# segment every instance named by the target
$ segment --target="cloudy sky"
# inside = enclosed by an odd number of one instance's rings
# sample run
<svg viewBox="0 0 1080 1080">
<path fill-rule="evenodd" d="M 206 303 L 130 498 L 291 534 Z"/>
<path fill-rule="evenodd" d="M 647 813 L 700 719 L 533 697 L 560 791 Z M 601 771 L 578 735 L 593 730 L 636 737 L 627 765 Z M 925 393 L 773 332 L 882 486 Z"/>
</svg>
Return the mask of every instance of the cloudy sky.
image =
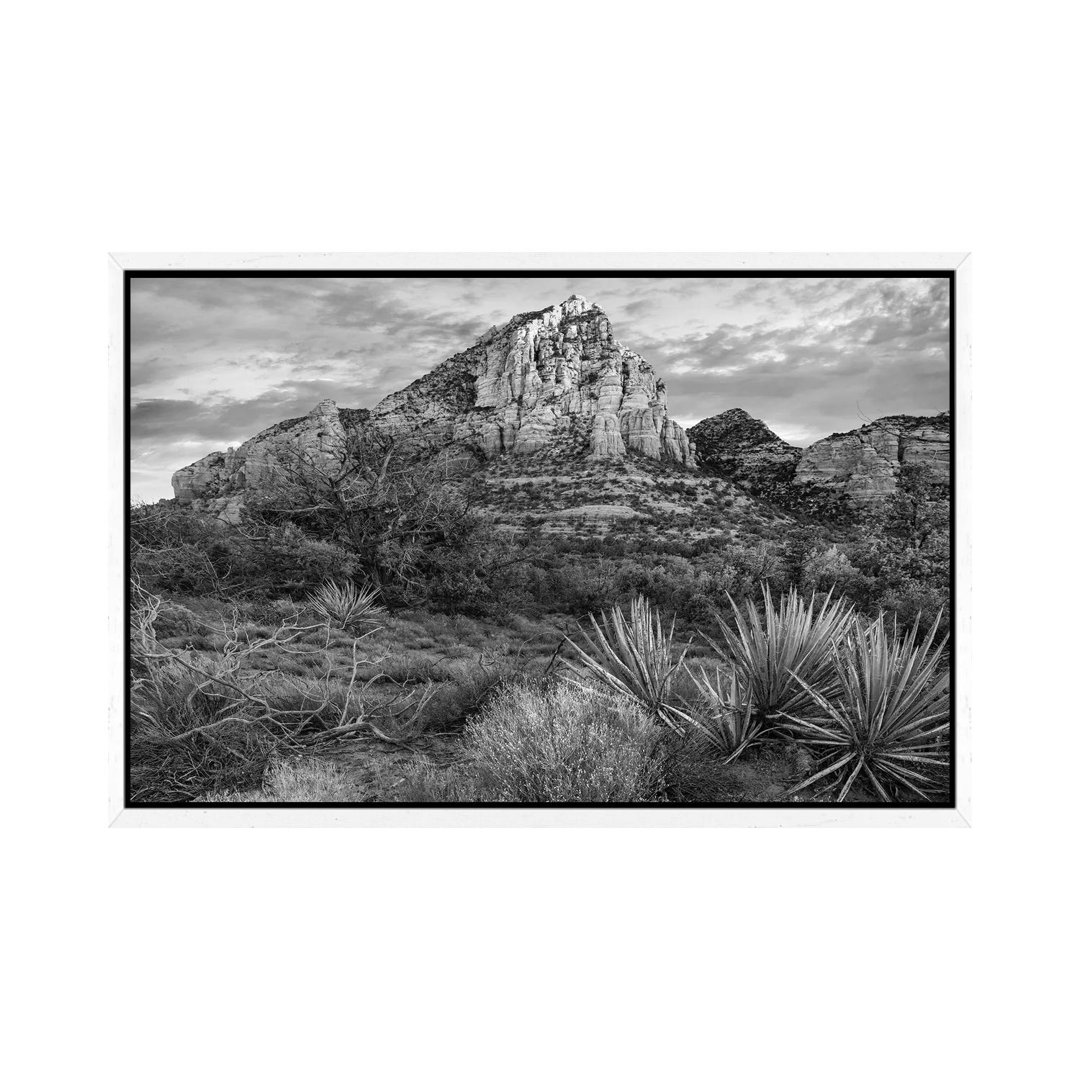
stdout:
<svg viewBox="0 0 1080 1080">
<path fill-rule="evenodd" d="M 214 450 L 236 445 L 279 420 L 304 414 L 326 397 L 348 407 L 370 407 L 515 314 L 546 307 L 578 292 L 607 311 L 618 340 L 643 355 L 667 383 L 670 414 L 685 427 L 728 408 L 741 407 L 798 446 L 890 413 L 931 414 L 949 408 L 948 285 L 945 279 L 795 278 L 250 278 L 135 278 L 131 284 L 132 497 L 150 500 L 171 496 L 171 472 Z"/>
</svg>

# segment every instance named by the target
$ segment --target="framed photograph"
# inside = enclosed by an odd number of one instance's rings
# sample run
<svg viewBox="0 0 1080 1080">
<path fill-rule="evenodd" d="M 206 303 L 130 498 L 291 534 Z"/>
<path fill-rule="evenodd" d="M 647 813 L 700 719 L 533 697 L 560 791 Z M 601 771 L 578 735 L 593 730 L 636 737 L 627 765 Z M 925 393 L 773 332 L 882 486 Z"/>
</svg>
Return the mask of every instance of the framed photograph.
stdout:
<svg viewBox="0 0 1080 1080">
<path fill-rule="evenodd" d="M 970 823 L 970 722 L 964 685 L 968 645 L 966 501 L 970 259 L 962 254 L 791 255 L 611 254 L 313 255 L 113 255 L 110 367 L 116 452 L 112 617 L 117 672 L 111 736 L 115 825 L 962 826 Z"/>
</svg>

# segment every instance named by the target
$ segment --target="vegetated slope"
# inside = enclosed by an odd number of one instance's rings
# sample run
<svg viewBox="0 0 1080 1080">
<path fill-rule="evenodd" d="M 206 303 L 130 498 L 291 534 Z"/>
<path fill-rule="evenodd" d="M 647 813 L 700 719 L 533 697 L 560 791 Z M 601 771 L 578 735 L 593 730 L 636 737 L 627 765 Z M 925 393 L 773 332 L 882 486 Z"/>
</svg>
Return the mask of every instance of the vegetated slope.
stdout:
<svg viewBox="0 0 1080 1080">
<path fill-rule="evenodd" d="M 548 534 L 602 534 L 626 537 L 646 535 L 655 539 L 694 540 L 706 537 L 733 538 L 750 526 L 765 528 L 792 520 L 784 512 L 765 505 L 721 477 L 706 475 L 634 454 L 615 460 L 596 461 L 583 457 L 575 459 L 534 454 L 527 457 L 505 456 L 487 464 L 477 476 L 476 503 L 500 528 L 511 533 L 534 528 Z"/>
</svg>

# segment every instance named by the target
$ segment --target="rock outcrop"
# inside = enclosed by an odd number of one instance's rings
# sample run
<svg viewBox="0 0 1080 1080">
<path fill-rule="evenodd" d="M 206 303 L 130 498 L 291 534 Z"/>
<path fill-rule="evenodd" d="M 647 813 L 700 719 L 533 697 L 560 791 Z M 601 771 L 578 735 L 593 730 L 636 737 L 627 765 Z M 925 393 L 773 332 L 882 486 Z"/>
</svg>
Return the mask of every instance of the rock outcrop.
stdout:
<svg viewBox="0 0 1080 1080">
<path fill-rule="evenodd" d="M 927 417 L 901 415 L 881 418 L 858 429 L 829 436 L 802 449 L 787 444 L 762 423 L 737 407 L 697 423 L 689 432 L 700 466 L 736 483 L 748 491 L 784 503 L 811 487 L 846 495 L 854 505 L 871 505 L 895 493 L 902 466 L 912 464 L 929 466 L 932 480 L 947 484 L 950 474 L 950 414 Z"/>
<path fill-rule="evenodd" d="M 493 327 L 468 349 L 448 359 L 404 389 L 388 396 L 372 410 L 341 409 L 332 401 L 323 401 L 305 417 L 282 421 L 235 448 L 211 454 L 173 474 L 172 483 L 177 501 L 237 521 L 244 492 L 267 484 L 280 463 L 331 461 L 351 436 L 363 431 L 393 438 L 421 453 L 454 448 L 486 458 L 537 453 L 605 459 L 633 453 L 695 469 L 693 446 L 685 431 L 668 417 L 664 384 L 645 360 L 615 340 L 606 313 L 577 295 L 539 312 L 517 315 L 501 327 Z"/>
<path fill-rule="evenodd" d="M 931 478 L 941 483 L 948 483 L 950 476 L 950 444 L 951 420 L 949 412 L 931 417 L 889 416 L 874 421 L 856 430 L 832 435 L 807 447 L 802 455 L 795 472 L 795 483 L 829 486 L 839 488 L 857 504 L 871 504 L 884 499 L 895 492 L 901 469 L 903 465 L 925 465 L 930 469 Z"/>
<path fill-rule="evenodd" d="M 408 387 L 386 398 L 372 410 L 372 422 L 392 434 L 435 447 L 452 445 L 468 447 L 487 459 L 503 453 L 528 454 L 543 451 L 561 455 L 585 451 L 593 458 L 617 457 L 632 452 L 694 468 L 694 456 L 687 434 L 668 417 L 664 384 L 645 360 L 615 340 L 606 313 L 577 295 L 539 312 L 522 314 L 483 335 L 471 348 L 448 359 Z"/>
<path fill-rule="evenodd" d="M 174 493 L 179 503 L 209 512 L 226 521 L 238 522 L 244 492 L 268 485 L 275 473 L 283 469 L 300 469 L 340 461 L 348 436 L 362 426 L 368 414 L 366 410 L 339 409 L 333 400 L 323 400 L 305 417 L 289 419 L 267 429 L 235 448 L 213 453 L 175 473 L 172 478 Z"/>
<path fill-rule="evenodd" d="M 790 483 L 803 451 L 783 441 L 761 421 L 752 417 L 742 409 L 734 408 L 700 422 L 690 429 L 689 435 L 694 444 L 699 464 L 753 492 L 772 490 L 776 485 Z"/>
</svg>

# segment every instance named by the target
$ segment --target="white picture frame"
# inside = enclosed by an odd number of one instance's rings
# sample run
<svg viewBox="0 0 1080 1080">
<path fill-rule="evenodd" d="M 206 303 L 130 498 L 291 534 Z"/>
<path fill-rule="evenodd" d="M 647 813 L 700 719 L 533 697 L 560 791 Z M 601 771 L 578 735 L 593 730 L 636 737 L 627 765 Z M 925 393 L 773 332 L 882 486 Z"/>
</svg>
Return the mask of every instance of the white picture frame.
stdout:
<svg viewBox="0 0 1080 1080">
<path fill-rule="evenodd" d="M 970 827 L 972 819 L 971 625 L 970 449 L 971 445 L 971 256 L 967 253 L 746 253 L 742 254 L 672 253 L 398 253 L 245 253 L 117 253 L 109 256 L 109 326 L 108 363 L 110 448 L 116 455 L 116 474 L 110 477 L 109 632 L 113 660 L 109 717 L 109 820 L 113 827 L 626 827 L 701 828 L 724 827 Z M 817 804 L 779 808 L 652 806 L 638 808 L 400 807 L 381 805 L 348 807 L 226 806 L 145 808 L 124 806 L 126 673 L 123 660 L 127 629 L 125 531 L 127 450 L 125 404 L 125 296 L 128 271 L 168 270 L 393 271 L 427 269 L 473 271 L 524 270 L 611 271 L 626 270 L 777 271 L 819 271 L 833 275 L 847 271 L 953 271 L 954 505 L 954 607 L 955 807 L 921 809 L 915 806 L 849 807 Z"/>
</svg>

